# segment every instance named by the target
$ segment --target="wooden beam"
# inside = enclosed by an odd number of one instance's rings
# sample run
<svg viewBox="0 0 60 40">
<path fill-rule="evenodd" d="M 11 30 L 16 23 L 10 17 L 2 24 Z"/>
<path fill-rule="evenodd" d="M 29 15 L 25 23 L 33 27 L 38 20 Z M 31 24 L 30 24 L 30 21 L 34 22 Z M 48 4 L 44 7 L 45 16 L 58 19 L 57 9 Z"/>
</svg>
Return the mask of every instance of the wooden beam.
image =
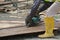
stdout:
<svg viewBox="0 0 60 40">
<path fill-rule="evenodd" d="M 23 25 L 15 27 L 14 27 L 2 29 L 0 29 L 0 37 L 13 35 L 22 34 L 30 33 L 39 32 L 45 31 L 45 29 L 44 25 L 37 26 L 35 27 L 29 27 L 29 28 L 25 26 L 21 26 Z M 56 29 L 60 28 L 60 23 L 59 23 L 57 24 L 56 24 L 54 29 L 56 30 Z"/>
</svg>

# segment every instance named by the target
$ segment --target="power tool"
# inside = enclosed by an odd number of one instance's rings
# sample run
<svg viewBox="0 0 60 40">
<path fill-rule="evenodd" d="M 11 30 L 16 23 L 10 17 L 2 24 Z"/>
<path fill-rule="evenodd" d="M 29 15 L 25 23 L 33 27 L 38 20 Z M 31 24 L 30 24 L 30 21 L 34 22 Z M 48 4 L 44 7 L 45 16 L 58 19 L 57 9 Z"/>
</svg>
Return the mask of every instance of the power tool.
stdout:
<svg viewBox="0 0 60 40">
<path fill-rule="evenodd" d="M 26 26 L 30 27 L 39 25 L 39 24 L 41 20 L 40 15 L 36 13 L 34 14 L 29 14 L 26 18 L 25 20 Z"/>
</svg>

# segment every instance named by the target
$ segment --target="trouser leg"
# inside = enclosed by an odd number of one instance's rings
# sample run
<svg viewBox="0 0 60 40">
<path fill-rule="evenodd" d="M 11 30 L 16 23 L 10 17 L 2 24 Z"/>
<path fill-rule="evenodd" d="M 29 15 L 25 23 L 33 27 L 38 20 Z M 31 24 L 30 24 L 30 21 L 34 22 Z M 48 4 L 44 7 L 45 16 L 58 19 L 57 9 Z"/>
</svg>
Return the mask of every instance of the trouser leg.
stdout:
<svg viewBox="0 0 60 40">
<path fill-rule="evenodd" d="M 43 6 L 39 8 L 39 12 L 41 12 L 45 10 L 50 7 L 53 3 L 54 2 L 44 2 Z"/>
<path fill-rule="evenodd" d="M 33 21 L 32 22 L 32 17 L 37 16 L 38 18 L 39 14 L 36 13 L 39 6 L 42 0 L 34 0 L 34 3 L 31 9 L 30 13 L 26 18 L 26 22 L 25 20 L 26 24 L 27 25 L 31 25 L 29 26 L 35 25 Z"/>
<path fill-rule="evenodd" d="M 42 0 L 34 0 L 34 3 L 31 9 L 30 15 L 33 16 L 35 16 L 38 8 L 39 8 L 39 6 Z"/>
</svg>

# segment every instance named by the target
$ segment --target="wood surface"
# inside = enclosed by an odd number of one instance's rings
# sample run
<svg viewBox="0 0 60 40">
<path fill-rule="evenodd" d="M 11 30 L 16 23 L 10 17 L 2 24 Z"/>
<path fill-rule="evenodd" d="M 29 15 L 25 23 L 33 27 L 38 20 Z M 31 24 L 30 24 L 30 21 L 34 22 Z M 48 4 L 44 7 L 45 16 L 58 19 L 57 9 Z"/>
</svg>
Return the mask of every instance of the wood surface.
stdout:
<svg viewBox="0 0 60 40">
<path fill-rule="evenodd" d="M 27 27 L 23 25 L 18 26 L 14 27 L 6 28 L 0 29 L 0 37 L 13 35 L 22 34 L 30 33 L 39 32 L 45 31 L 45 27 L 42 23 L 42 25 L 33 27 Z M 56 23 L 54 30 L 56 30 L 60 28 L 60 22 Z"/>
</svg>

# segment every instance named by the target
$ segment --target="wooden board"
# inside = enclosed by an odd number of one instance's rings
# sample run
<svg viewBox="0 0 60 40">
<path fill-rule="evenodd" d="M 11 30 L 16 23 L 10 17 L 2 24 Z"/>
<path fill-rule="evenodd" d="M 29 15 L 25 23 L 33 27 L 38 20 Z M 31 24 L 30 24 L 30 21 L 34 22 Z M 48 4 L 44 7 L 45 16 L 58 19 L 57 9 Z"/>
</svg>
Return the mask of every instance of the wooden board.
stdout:
<svg viewBox="0 0 60 40">
<path fill-rule="evenodd" d="M 15 3 L 17 3 L 26 2 L 22 0 L 23 1 L 15 1 L 9 2 L 11 1 L 7 2 L 0 2 L 0 6 L 3 5 L 7 5 Z"/>
<path fill-rule="evenodd" d="M 27 28 L 25 25 L 24 27 L 22 26 L 10 28 L 0 29 L 0 37 L 12 35 L 22 34 L 31 33 L 38 32 L 45 31 L 45 29 L 43 25 L 39 25 L 41 26 L 31 27 Z M 59 28 L 60 28 L 60 24 L 59 22 L 56 26 L 55 24 L 55 29 L 54 27 L 55 30 Z"/>
<path fill-rule="evenodd" d="M 20 26 L 20 27 L 25 25 L 25 21 L 1 21 L 0 19 L 0 29 L 10 28 Z"/>
</svg>

